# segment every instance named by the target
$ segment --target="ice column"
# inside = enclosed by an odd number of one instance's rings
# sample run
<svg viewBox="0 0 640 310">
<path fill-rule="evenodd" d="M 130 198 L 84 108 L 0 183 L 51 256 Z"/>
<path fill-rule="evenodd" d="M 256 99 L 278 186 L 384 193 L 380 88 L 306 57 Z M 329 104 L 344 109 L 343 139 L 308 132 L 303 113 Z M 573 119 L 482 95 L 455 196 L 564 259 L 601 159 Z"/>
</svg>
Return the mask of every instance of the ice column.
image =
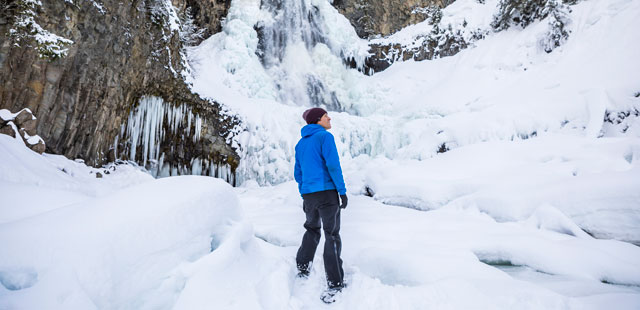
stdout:
<svg viewBox="0 0 640 310">
<path fill-rule="evenodd" d="M 161 155 L 160 146 L 168 131 L 177 136 L 181 127 L 184 129 L 183 136 L 192 138 L 194 143 L 199 140 L 202 128 L 202 120 L 200 116 L 192 112 L 191 108 L 184 104 L 175 106 L 170 104 L 165 103 L 163 99 L 155 96 L 144 96 L 140 98 L 138 107 L 130 112 L 129 118 L 126 127 L 126 135 L 131 143 L 129 152 L 129 159 L 135 161 L 138 157 L 145 168 L 149 162 L 157 163 Z M 139 147 L 142 153 L 138 155 Z M 124 130 L 121 135 L 125 133 Z"/>
</svg>

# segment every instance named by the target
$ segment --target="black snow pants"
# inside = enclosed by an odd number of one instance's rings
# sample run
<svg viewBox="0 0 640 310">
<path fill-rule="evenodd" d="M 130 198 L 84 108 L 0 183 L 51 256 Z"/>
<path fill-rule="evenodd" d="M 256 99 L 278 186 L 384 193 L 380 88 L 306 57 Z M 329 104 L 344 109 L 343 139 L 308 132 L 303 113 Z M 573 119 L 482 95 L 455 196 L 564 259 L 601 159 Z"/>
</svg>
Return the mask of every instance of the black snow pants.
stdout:
<svg viewBox="0 0 640 310">
<path fill-rule="evenodd" d="M 300 271 L 304 272 L 309 270 L 321 237 L 320 233 L 321 221 L 324 232 L 325 240 L 323 256 L 326 275 L 329 288 L 336 288 L 343 287 L 343 274 L 342 261 L 340 257 L 341 251 L 341 239 L 339 234 L 340 228 L 340 211 L 338 194 L 336 190 L 329 190 L 305 194 L 303 194 L 303 208 L 306 215 L 306 220 L 304 226 L 306 230 L 296 257 L 297 266 Z"/>
</svg>

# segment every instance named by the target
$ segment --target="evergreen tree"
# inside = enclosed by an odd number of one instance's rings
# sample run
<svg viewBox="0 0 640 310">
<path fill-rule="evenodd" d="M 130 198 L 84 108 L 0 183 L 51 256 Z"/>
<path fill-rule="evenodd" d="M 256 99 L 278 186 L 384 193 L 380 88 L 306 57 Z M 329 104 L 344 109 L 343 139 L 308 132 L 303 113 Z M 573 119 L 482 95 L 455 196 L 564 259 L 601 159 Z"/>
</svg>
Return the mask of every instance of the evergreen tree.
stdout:
<svg viewBox="0 0 640 310">
<path fill-rule="evenodd" d="M 559 3 L 559 0 L 548 0 L 544 8 L 543 13 L 549 16 L 549 30 L 545 37 L 541 42 L 543 49 L 548 53 L 552 52 L 557 47 L 564 43 L 569 37 L 569 31 L 567 27 L 570 22 L 569 14 L 572 10 L 565 4 Z"/>
<path fill-rule="evenodd" d="M 535 20 L 540 20 L 545 18 L 556 9 L 562 9 L 567 8 L 567 5 L 575 5 L 579 0 L 500 0 L 498 7 L 499 9 L 491 25 L 496 31 L 504 30 L 516 25 L 525 28 Z"/>
<path fill-rule="evenodd" d="M 193 16 L 191 7 L 187 7 L 181 17 L 182 22 L 180 26 L 180 38 L 184 44 L 189 45 L 195 45 L 202 41 L 204 35 L 205 29 L 199 28 L 196 24 Z"/>
<path fill-rule="evenodd" d="M 542 19 L 547 16 L 543 13 L 547 0 L 501 0 L 498 5 L 499 10 L 497 15 L 494 16 L 494 20 L 491 25 L 496 31 L 499 31 L 507 29 L 514 24 L 524 28 L 537 19 Z"/>
</svg>

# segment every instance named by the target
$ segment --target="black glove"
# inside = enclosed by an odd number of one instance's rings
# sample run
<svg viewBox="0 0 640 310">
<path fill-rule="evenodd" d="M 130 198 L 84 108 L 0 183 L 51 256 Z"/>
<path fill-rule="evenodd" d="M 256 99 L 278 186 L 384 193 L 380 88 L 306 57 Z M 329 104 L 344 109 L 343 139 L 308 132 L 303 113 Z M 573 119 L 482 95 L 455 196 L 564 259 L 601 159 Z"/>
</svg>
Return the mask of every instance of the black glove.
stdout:
<svg viewBox="0 0 640 310">
<path fill-rule="evenodd" d="M 340 195 L 341 203 L 340 207 L 341 209 L 345 209 L 347 206 L 348 201 L 347 196 L 345 193 L 344 195 Z"/>
</svg>

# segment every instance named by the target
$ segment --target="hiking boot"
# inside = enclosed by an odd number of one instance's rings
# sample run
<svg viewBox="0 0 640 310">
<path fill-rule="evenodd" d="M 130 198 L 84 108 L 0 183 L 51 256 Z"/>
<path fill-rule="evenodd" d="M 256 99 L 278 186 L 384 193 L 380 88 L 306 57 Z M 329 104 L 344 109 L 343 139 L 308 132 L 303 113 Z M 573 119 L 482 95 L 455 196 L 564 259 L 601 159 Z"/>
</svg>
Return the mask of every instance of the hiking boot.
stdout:
<svg viewBox="0 0 640 310">
<path fill-rule="evenodd" d="M 342 291 L 342 287 L 336 287 L 332 288 L 329 288 L 322 293 L 320 297 L 320 299 L 324 302 L 328 304 L 330 304 L 336 301 L 339 295 Z"/>
<path fill-rule="evenodd" d="M 308 279 L 310 274 L 311 273 L 307 270 L 300 270 L 297 275 L 296 277 L 299 278 L 304 279 Z"/>
<path fill-rule="evenodd" d="M 298 272 L 297 277 L 300 278 L 308 278 L 310 274 L 311 267 L 311 263 L 299 264 L 298 262 L 297 266 Z"/>
</svg>

